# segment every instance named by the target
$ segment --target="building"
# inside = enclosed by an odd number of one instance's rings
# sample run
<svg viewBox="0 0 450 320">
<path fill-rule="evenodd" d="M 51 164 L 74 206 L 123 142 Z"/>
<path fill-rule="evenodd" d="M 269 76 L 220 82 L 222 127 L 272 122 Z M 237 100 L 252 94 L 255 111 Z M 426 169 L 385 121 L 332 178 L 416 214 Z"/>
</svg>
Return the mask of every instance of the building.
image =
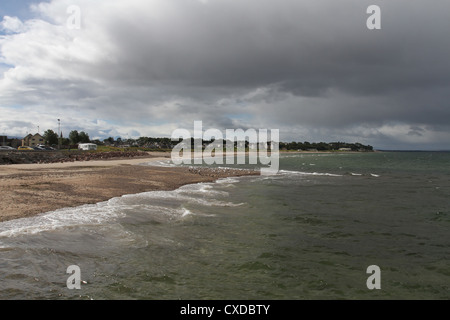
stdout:
<svg viewBox="0 0 450 320">
<path fill-rule="evenodd" d="M 36 146 L 42 144 L 44 144 L 44 137 L 38 133 L 34 135 L 29 134 L 25 137 L 22 140 L 22 146 L 27 146 L 31 147 Z"/>
<path fill-rule="evenodd" d="M 97 145 L 95 144 L 89 143 L 85 143 L 83 144 L 79 144 L 78 147 L 79 150 L 97 150 Z"/>
<path fill-rule="evenodd" d="M 6 136 L 0 136 L 0 146 L 10 146 L 17 149 L 18 147 L 22 145 L 22 140 L 20 139 L 13 138 L 9 138 Z"/>
<path fill-rule="evenodd" d="M 17 149 L 18 147 L 22 145 L 22 140 L 20 140 L 22 139 L 12 138 L 7 140 L 9 146 L 10 146 Z"/>
</svg>

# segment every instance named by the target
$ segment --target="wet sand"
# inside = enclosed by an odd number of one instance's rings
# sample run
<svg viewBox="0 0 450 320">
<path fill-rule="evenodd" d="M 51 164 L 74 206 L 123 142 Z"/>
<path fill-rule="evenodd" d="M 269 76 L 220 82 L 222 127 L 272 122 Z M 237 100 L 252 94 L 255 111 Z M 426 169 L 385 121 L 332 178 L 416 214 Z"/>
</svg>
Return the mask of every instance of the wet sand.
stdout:
<svg viewBox="0 0 450 320">
<path fill-rule="evenodd" d="M 24 164 L 0 166 L 0 222 L 8 220 L 30 216 L 67 207 L 72 207 L 104 201 L 119 196 L 157 190 L 173 190 L 185 184 L 204 182 L 211 182 L 223 177 L 250 175 L 256 175 L 260 172 L 241 170 L 208 169 L 194 170 L 188 168 L 147 166 L 143 164 L 160 159 L 166 159 L 170 156 L 166 154 L 161 158 L 154 154 L 146 158 L 114 160 L 103 160 L 48 164 Z"/>
</svg>

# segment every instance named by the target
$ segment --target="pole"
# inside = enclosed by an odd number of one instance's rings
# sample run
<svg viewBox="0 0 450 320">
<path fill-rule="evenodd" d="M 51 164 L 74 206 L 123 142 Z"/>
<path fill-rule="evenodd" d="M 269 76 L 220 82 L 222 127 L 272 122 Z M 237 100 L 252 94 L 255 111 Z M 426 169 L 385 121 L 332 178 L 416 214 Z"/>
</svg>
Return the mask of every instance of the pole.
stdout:
<svg viewBox="0 0 450 320">
<path fill-rule="evenodd" d="M 60 119 L 58 119 L 58 150 L 62 149 L 61 148 L 61 140 L 60 136 L 61 134 L 61 130 Z"/>
</svg>

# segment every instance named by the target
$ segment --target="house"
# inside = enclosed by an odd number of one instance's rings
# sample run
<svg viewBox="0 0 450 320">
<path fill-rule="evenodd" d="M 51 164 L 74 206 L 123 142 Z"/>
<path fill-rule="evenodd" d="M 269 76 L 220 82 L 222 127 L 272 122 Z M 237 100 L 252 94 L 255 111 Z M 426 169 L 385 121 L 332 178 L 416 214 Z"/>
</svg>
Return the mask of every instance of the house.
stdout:
<svg viewBox="0 0 450 320">
<path fill-rule="evenodd" d="M 34 135 L 29 134 L 25 137 L 22 140 L 22 146 L 27 146 L 31 147 L 36 146 L 40 144 L 44 144 L 44 137 L 38 133 Z"/>
<path fill-rule="evenodd" d="M 14 138 L 10 138 L 12 139 L 8 139 L 7 141 L 10 146 L 16 149 L 20 146 L 22 145 L 22 140 L 20 139 Z"/>
<path fill-rule="evenodd" d="M 22 145 L 22 141 L 21 139 L 13 138 L 9 138 L 6 136 L 0 136 L 0 146 L 10 146 L 17 149 L 18 147 Z"/>
</svg>

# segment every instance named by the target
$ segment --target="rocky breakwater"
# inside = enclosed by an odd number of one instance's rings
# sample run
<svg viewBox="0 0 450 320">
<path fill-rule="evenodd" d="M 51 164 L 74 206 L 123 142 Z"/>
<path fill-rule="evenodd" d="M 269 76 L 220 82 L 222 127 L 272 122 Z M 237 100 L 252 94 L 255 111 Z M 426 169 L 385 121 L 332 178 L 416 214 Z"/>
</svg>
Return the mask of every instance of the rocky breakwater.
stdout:
<svg viewBox="0 0 450 320">
<path fill-rule="evenodd" d="M 148 157 L 147 152 L 131 151 L 91 152 L 75 151 L 68 152 L 59 151 L 6 151 L 0 152 L 0 165 L 17 164 L 61 163 L 67 162 L 99 160 L 118 159 L 122 159 L 140 157 Z"/>
<path fill-rule="evenodd" d="M 226 178 L 232 176 L 236 177 L 241 176 L 256 175 L 260 175 L 260 172 L 257 170 L 245 169 L 223 168 L 217 168 L 197 167 L 190 167 L 188 172 L 204 176 L 215 178 Z"/>
<path fill-rule="evenodd" d="M 135 151 L 112 151 L 110 152 L 87 153 L 70 154 L 67 160 L 72 162 L 77 161 L 85 161 L 98 160 L 119 159 L 131 158 L 142 157 L 146 157 L 149 155 L 145 152 Z"/>
</svg>

